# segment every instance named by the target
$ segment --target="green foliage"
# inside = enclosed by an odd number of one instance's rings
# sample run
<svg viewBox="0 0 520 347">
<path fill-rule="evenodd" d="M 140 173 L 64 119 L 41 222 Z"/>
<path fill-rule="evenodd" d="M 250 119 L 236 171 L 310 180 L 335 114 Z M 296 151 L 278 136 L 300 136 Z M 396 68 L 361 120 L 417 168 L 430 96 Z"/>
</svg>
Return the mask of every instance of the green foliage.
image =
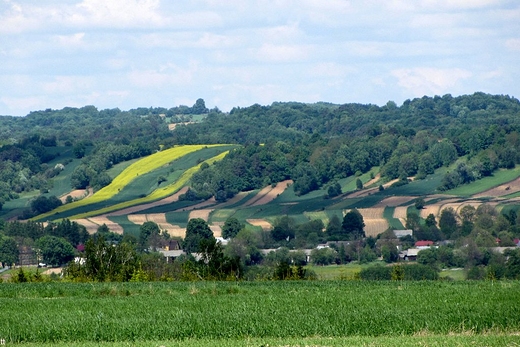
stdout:
<svg viewBox="0 0 520 347">
<path fill-rule="evenodd" d="M 123 242 L 116 244 L 107 243 L 103 237 L 99 237 L 89 239 L 85 246 L 84 260 L 76 262 L 70 262 L 65 271 L 67 277 L 74 281 L 96 281 L 100 282 L 109 281 L 129 281 L 138 269 L 138 256 L 134 249 L 130 244 Z"/>
<path fill-rule="evenodd" d="M 364 230 L 365 224 L 362 216 L 357 209 L 353 209 L 345 214 L 342 223 L 342 230 L 345 236 L 349 239 L 353 240 L 361 238 L 365 236 Z"/>
<path fill-rule="evenodd" d="M 252 339 L 249 343 L 273 341 L 272 345 L 286 345 L 291 336 L 299 338 L 290 345 L 310 344 L 340 346 L 336 339 L 348 336 L 367 337 L 356 341 L 357 345 L 370 345 L 377 341 L 389 346 L 388 340 L 379 340 L 378 337 L 406 337 L 401 342 L 411 340 L 406 346 L 420 345 L 417 336 L 428 331 L 428 336 L 440 336 L 432 345 L 461 344 L 451 338 L 456 335 L 489 336 L 490 340 L 479 340 L 473 344 L 491 346 L 508 345 L 498 334 L 514 333 L 519 329 L 517 305 L 520 290 L 518 282 L 493 283 L 489 282 L 472 283 L 409 281 L 397 283 L 392 282 L 342 281 L 327 282 L 307 281 L 267 281 L 252 283 L 241 282 L 153 283 L 35 283 L 17 284 L 3 283 L 0 293 L 4 323 L 0 331 L 7 344 L 65 345 L 112 345 L 115 341 L 115 346 L 132 345 L 228 345 L 237 340 Z M 327 339 L 316 343 L 300 338 L 326 335 Z M 198 324 L 185 324 L 195 319 Z M 390 311 L 393 319 L 387 319 Z"/>
<path fill-rule="evenodd" d="M 13 264 L 18 263 L 19 255 L 19 251 L 18 247 L 14 238 L 10 237 L 2 236 L 0 233 L 0 263 L 2 263 L 2 267 L 7 266 L 12 266 Z"/>
<path fill-rule="evenodd" d="M 237 218 L 231 217 L 227 219 L 222 227 L 222 237 L 226 239 L 230 238 L 234 238 L 244 227 L 244 224 L 239 222 Z"/>
<path fill-rule="evenodd" d="M 47 264 L 53 266 L 59 266 L 67 263 L 74 258 L 74 248 L 66 239 L 58 237 L 47 235 L 37 240 L 36 245 L 38 251 L 42 258 L 42 261 Z"/>
<path fill-rule="evenodd" d="M 214 240 L 213 233 L 204 219 L 199 218 L 189 219 L 186 230 L 186 235 L 183 244 L 183 250 L 187 253 L 195 253 L 201 251 L 201 241 L 206 240 Z"/>
</svg>

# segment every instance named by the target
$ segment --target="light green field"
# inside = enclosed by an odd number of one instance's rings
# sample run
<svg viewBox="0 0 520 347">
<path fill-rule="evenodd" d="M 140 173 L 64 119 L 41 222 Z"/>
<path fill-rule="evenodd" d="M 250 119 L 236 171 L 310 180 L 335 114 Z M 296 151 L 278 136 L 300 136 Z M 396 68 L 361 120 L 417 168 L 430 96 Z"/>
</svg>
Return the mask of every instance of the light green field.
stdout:
<svg viewBox="0 0 520 347">
<path fill-rule="evenodd" d="M 383 345 L 397 346 L 427 343 L 424 345 L 466 345 L 505 346 L 509 343 L 519 342 L 520 320 L 518 305 L 520 298 L 520 281 L 487 282 L 483 281 L 401 281 L 262 281 L 258 282 L 165 282 L 143 283 L 50 283 L 0 284 L 0 302 L 2 322 L 0 326 L 0 339 L 6 340 L 6 345 L 57 346 L 173 346 L 217 345 L 222 346 L 291 346 L 314 345 L 325 346 L 360 345 L 375 346 L 374 342 Z"/>
<path fill-rule="evenodd" d="M 456 188 L 445 192 L 448 194 L 466 197 L 483 192 L 487 190 L 508 182 L 520 177 L 520 166 L 518 166 L 513 169 L 507 170 L 500 170 L 495 172 L 493 176 L 485 177 L 481 179 L 465 185 Z"/>
<path fill-rule="evenodd" d="M 476 335 L 469 333 L 464 334 L 436 335 L 419 336 L 377 337 L 356 336 L 346 337 L 320 337 L 298 338 L 291 337 L 283 338 L 252 338 L 230 339 L 195 339 L 156 341 L 108 342 L 60 343 L 39 343 L 9 344 L 14 346 L 35 347 L 141 347 L 217 347 L 255 347 L 259 346 L 272 347 L 370 347 L 414 347 L 418 346 L 437 347 L 451 346 L 456 347 L 476 346 L 499 347 L 516 347 L 520 345 L 520 335 L 515 333 L 510 334 L 492 333 L 484 335 Z"/>
</svg>

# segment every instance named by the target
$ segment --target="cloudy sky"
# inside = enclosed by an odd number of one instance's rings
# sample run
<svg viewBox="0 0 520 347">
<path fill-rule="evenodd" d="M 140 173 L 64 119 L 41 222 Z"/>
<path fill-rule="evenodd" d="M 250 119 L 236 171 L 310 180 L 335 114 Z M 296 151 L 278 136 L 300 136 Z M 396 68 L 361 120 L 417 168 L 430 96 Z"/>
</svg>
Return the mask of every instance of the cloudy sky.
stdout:
<svg viewBox="0 0 520 347">
<path fill-rule="evenodd" d="M 520 97 L 520 1 L 514 0 L 240 0 L 0 0 L 0 115 L 22 116 L 33 110 L 93 105 L 99 108 L 169 107 L 194 104 L 197 98 L 203 98 L 209 108 L 217 107 L 226 112 L 235 106 L 266 105 L 275 101 L 326 102 L 341 103 L 354 102 L 384 104 L 391 99 L 400 105 L 404 100 L 425 95 L 468 94 L 478 91 Z"/>
</svg>

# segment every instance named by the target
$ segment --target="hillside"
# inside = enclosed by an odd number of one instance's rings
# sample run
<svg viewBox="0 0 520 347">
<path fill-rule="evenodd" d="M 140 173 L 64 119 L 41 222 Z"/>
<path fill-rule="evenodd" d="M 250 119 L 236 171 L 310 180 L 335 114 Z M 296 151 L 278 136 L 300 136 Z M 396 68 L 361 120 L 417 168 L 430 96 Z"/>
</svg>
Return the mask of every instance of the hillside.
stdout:
<svg viewBox="0 0 520 347">
<path fill-rule="evenodd" d="M 439 220 L 443 209 L 450 207 L 457 213 L 465 204 L 477 207 L 484 203 L 503 209 L 516 211 L 520 156 L 520 103 L 514 98 L 476 93 L 468 96 L 453 97 L 449 95 L 407 100 L 400 107 L 391 102 L 386 105 L 276 103 L 270 106 L 253 105 L 247 108 L 236 108 L 228 113 L 210 111 L 193 123 L 193 115 L 175 116 L 176 109 L 102 110 L 90 107 L 33 113 L 21 119 L 9 117 L 0 120 L 3 145 L 0 149 L 3 181 L 2 196 L 4 218 L 31 217 L 37 221 L 58 220 L 68 218 L 81 220 L 92 232 L 103 223 L 118 231 L 136 232 L 136 226 L 145 221 L 156 221 L 174 235 L 183 236 L 183 229 L 190 218 L 200 217 L 207 220 L 216 234 L 230 216 L 250 225 L 269 230 L 285 215 L 299 224 L 319 219 L 326 226 L 334 215 L 341 217 L 349 210 L 355 208 L 364 216 L 366 236 L 376 236 L 388 228 L 404 228 L 408 214 L 418 198 L 425 200 L 425 208 L 417 212 L 423 220 L 431 213 Z M 195 154 L 174 155 L 152 165 L 153 159 L 177 148 L 193 148 Z M 101 119 L 108 123 L 93 136 L 90 127 Z M 54 200 L 55 196 L 68 203 L 62 205 Z M 20 130 L 26 125 L 31 125 L 29 133 Z M 233 145 L 213 147 L 216 143 L 228 143 Z M 219 159 L 204 163 L 217 155 Z"/>
</svg>

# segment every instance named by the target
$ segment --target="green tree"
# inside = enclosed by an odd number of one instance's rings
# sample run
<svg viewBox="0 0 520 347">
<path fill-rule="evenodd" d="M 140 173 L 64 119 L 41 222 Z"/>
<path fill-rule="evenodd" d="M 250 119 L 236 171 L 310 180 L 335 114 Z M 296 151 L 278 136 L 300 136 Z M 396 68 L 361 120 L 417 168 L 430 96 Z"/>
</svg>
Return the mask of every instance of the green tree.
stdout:
<svg viewBox="0 0 520 347">
<path fill-rule="evenodd" d="M 43 261 L 44 262 L 52 266 L 59 266 L 65 264 L 74 259 L 74 248 L 66 239 L 58 237 L 52 236 L 45 236 L 37 240 L 36 245 L 41 256 Z"/>
<path fill-rule="evenodd" d="M 139 245 L 142 250 L 146 250 L 150 246 L 154 248 L 158 246 L 156 241 L 160 234 L 160 228 L 155 222 L 151 221 L 146 221 L 141 225 L 139 231 Z"/>
<path fill-rule="evenodd" d="M 222 228 L 222 237 L 226 239 L 230 238 L 234 238 L 244 227 L 244 224 L 240 223 L 235 217 L 229 217 L 225 222 Z"/>
<path fill-rule="evenodd" d="M 331 238 L 332 237 L 337 237 L 341 235 L 342 233 L 342 224 L 341 219 L 338 217 L 339 216 L 335 214 L 329 219 L 329 223 L 327 224 L 326 231 L 325 231 L 329 238 L 330 240 Z"/>
<path fill-rule="evenodd" d="M 363 189 L 363 184 L 361 180 L 362 179 L 357 178 L 356 181 L 356 189 L 359 190 Z"/>
<path fill-rule="evenodd" d="M 15 239 L 10 237 L 5 237 L 0 235 L 0 263 L 2 263 L 2 266 L 11 266 L 18 262 L 19 256 L 19 250 L 16 243 Z"/>
<path fill-rule="evenodd" d="M 314 249 L 311 252 L 311 262 L 316 265 L 329 265 L 334 263 L 336 259 L 337 255 L 337 253 L 335 250 L 331 248 L 325 247 L 326 248 Z"/>
<path fill-rule="evenodd" d="M 352 210 L 345 214 L 342 223 L 342 227 L 343 231 L 348 238 L 353 240 L 365 237 L 364 229 L 365 225 L 363 218 L 360 212 L 356 209 L 352 209 Z"/>
<path fill-rule="evenodd" d="M 440 231 L 445 235 L 446 239 L 450 239 L 457 231 L 458 225 L 456 217 L 457 217 L 456 213 L 454 209 L 449 207 L 442 210 L 440 217 L 439 222 Z"/>
<path fill-rule="evenodd" d="M 134 248 L 130 244 L 123 242 L 117 244 L 107 243 L 104 238 L 101 236 L 96 238 L 92 238 L 88 240 L 85 246 L 85 260 L 84 264 L 71 262 L 66 271 L 67 276 L 78 279 L 87 279 L 101 282 L 108 281 L 129 281 L 138 268 L 138 258 Z"/>
<path fill-rule="evenodd" d="M 209 239 L 214 239 L 213 233 L 204 219 L 199 218 L 189 219 L 186 230 L 186 236 L 183 243 L 183 248 L 186 253 L 195 253 L 200 251 L 200 244 L 202 240 Z"/>
</svg>

